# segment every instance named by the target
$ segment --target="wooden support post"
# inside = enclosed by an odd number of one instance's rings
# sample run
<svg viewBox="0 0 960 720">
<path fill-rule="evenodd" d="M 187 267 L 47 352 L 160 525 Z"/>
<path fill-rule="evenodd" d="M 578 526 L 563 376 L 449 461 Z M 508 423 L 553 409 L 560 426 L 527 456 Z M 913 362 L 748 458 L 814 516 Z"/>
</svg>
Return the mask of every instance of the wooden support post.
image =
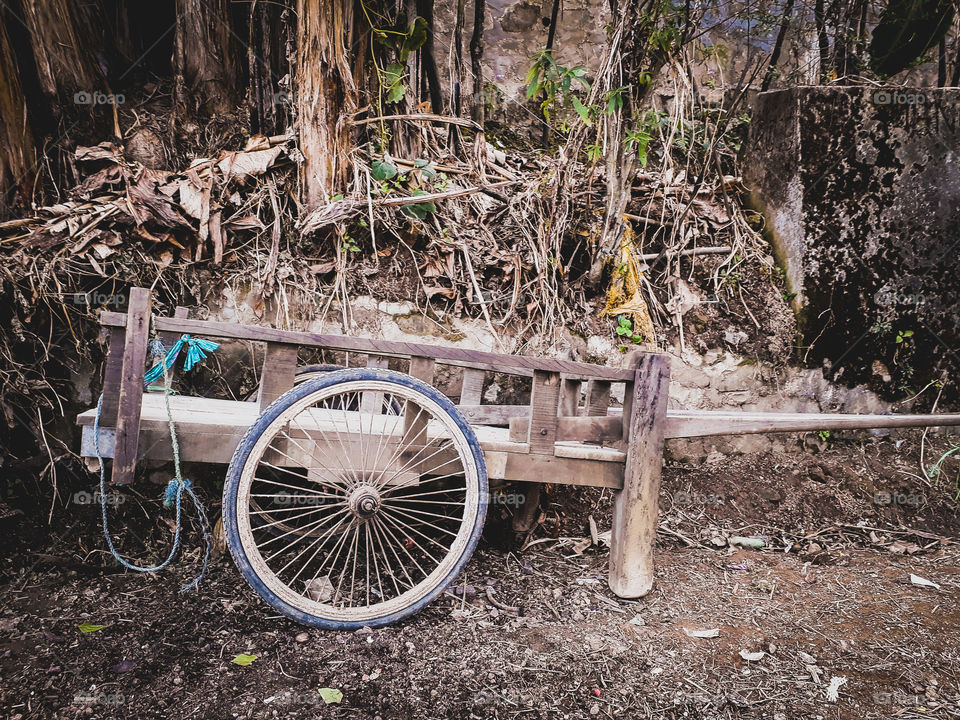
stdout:
<svg viewBox="0 0 960 720">
<path fill-rule="evenodd" d="M 530 426 L 527 441 L 530 454 L 541 455 L 553 455 L 557 434 L 558 415 L 561 381 L 559 373 L 539 370 L 535 370 L 532 384 Z M 524 484 L 526 490 L 523 502 L 514 515 L 512 524 L 515 532 L 522 533 L 530 531 L 535 525 L 539 508 L 541 485 L 535 481 Z"/>
<path fill-rule="evenodd" d="M 412 408 L 408 402 L 404 410 L 404 431 L 402 443 L 404 447 L 410 447 L 402 452 L 403 461 L 402 465 L 407 465 L 406 461 L 415 460 L 427 438 L 427 427 L 429 420 L 429 416 L 420 411 L 420 407 Z M 435 359 L 428 357 L 415 356 L 410 358 L 409 374 L 413 377 L 432 385 L 435 368 Z M 407 469 L 413 472 L 419 472 L 418 462 L 414 466 Z"/>
<path fill-rule="evenodd" d="M 603 416 L 607 415 L 607 409 L 609 405 L 610 391 L 610 381 L 600 380 L 589 380 L 588 385 L 586 403 L 586 410 L 585 414 L 588 416 Z"/>
<path fill-rule="evenodd" d="M 560 390 L 560 373 L 539 370 L 535 370 L 532 384 L 531 403 L 531 422 L 528 438 L 529 452 L 535 454 L 554 454 L 558 416 L 558 405 Z"/>
<path fill-rule="evenodd" d="M 608 583 L 613 593 L 623 598 L 644 597 L 652 589 L 654 578 L 654 546 L 658 524 L 658 502 L 669 380 L 669 359 L 662 354 L 648 354 L 640 357 L 635 376 L 631 416 L 624 418 L 624 424 L 629 426 L 629 442 L 626 456 L 623 489 L 615 494 L 611 538 L 610 564 Z"/>
<path fill-rule="evenodd" d="M 298 346 L 284 343 L 267 343 L 266 350 L 262 367 L 257 402 L 261 412 L 275 400 L 294 386 L 298 359 Z"/>
<path fill-rule="evenodd" d="M 130 288 L 122 361 L 122 367 L 117 405 L 116 440 L 111 480 L 115 485 L 132 483 L 137 456 L 148 337 L 150 328 L 151 308 L 151 291 L 141 288 Z"/>
<path fill-rule="evenodd" d="M 384 394 L 377 392 L 364 392 L 361 397 L 360 408 L 360 413 L 379 414 L 383 413 L 384 398 Z M 366 365 L 369 368 L 373 368 L 388 369 L 388 358 L 382 356 L 368 355 Z"/>
<path fill-rule="evenodd" d="M 125 343 L 125 328 L 111 328 L 104 373 L 104 380 L 102 390 L 103 398 L 101 404 L 100 427 L 115 428 L 117 423 L 119 394 L 122 376 L 123 358 Z"/>
<path fill-rule="evenodd" d="M 157 335 L 159 339 L 163 342 L 165 350 L 169 350 L 172 346 L 182 335 L 182 333 L 172 332 L 158 332 Z M 173 317 L 177 319 L 187 319 L 189 315 L 189 309 L 183 306 L 176 306 Z"/>
<path fill-rule="evenodd" d="M 559 415 L 566 417 L 578 417 L 581 386 L 581 380 L 564 379 L 562 383 L 560 396 Z"/>
<path fill-rule="evenodd" d="M 463 370 L 462 383 L 459 404 L 464 405 L 476 406 L 482 404 L 482 392 L 485 376 L 485 371 L 476 369 L 466 368 Z"/>
</svg>

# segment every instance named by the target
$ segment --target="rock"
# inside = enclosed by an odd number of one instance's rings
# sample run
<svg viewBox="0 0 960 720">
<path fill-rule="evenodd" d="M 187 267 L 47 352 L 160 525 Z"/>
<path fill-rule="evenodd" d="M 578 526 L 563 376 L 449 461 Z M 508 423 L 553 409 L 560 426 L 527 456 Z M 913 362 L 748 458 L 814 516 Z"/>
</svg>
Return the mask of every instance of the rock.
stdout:
<svg viewBox="0 0 960 720">
<path fill-rule="evenodd" d="M 124 150 L 125 157 L 131 161 L 138 162 L 151 169 L 163 169 L 167 164 L 161 139 L 151 129 L 141 128 L 134 132 L 130 139 L 126 142 Z"/>
<path fill-rule="evenodd" d="M 522 0 L 508 7 L 504 13 L 500 21 L 500 25 L 504 32 L 511 33 L 521 33 L 532 29 L 537 22 L 541 17 L 541 13 L 539 4 L 535 4 L 526 0 Z"/>
</svg>

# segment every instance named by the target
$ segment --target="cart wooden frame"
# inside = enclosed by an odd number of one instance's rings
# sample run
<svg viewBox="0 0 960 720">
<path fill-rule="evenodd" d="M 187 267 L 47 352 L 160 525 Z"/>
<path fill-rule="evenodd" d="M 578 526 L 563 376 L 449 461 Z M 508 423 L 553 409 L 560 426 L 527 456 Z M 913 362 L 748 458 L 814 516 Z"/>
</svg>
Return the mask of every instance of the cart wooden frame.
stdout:
<svg viewBox="0 0 960 720">
<path fill-rule="evenodd" d="M 658 498 L 664 440 L 669 438 L 850 428 L 960 425 L 960 415 L 870 415 L 754 413 L 668 410 L 669 358 L 661 353 L 633 353 L 626 367 L 614 368 L 565 360 L 501 354 L 449 347 L 282 330 L 268 327 L 190 319 L 185 308 L 178 308 L 174 317 L 152 317 L 150 291 L 133 288 L 126 313 L 104 312 L 100 322 L 110 333 L 97 438 L 93 431 L 96 409 L 85 412 L 77 418 L 83 429 L 82 455 L 112 458 L 112 483 L 131 483 L 137 460 L 166 460 L 172 458 L 164 395 L 143 392 L 150 328 L 166 340 L 187 334 L 211 338 L 264 342 L 266 347 L 256 401 L 242 402 L 171 396 L 171 405 L 183 462 L 230 463 L 245 435 L 271 405 L 295 387 L 300 346 L 367 355 L 369 367 L 385 368 L 387 358 L 405 358 L 410 376 L 431 386 L 437 364 L 463 368 L 463 384 L 456 411 L 469 422 L 482 449 L 485 474 L 491 483 L 526 482 L 525 500 L 514 516 L 515 530 L 526 531 L 536 522 L 540 483 L 596 486 L 614 489 L 609 576 L 609 588 L 621 598 L 641 598 L 651 590 L 654 580 L 654 544 L 658 522 Z M 530 378 L 530 406 L 483 405 L 481 394 L 485 375 L 493 371 Z M 611 389 L 617 384 L 623 385 L 621 406 L 611 406 Z M 309 623 L 310 616 L 289 615 Z"/>
</svg>

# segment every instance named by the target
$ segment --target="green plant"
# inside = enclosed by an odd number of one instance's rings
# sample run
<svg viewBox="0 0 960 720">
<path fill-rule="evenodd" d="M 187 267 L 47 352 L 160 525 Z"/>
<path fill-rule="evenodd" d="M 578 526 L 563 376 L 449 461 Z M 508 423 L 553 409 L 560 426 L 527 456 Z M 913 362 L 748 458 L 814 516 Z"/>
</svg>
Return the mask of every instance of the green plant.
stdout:
<svg viewBox="0 0 960 720">
<path fill-rule="evenodd" d="M 914 335 L 914 331 L 910 330 L 902 330 L 898 332 L 895 340 L 896 344 L 902 344 L 906 342 L 910 338 Z"/>
<path fill-rule="evenodd" d="M 567 67 L 557 64 L 551 50 L 543 49 L 533 56 L 533 64 L 526 76 L 527 91 L 526 96 L 527 100 L 541 99 L 541 110 L 547 123 L 551 123 L 551 113 L 555 108 L 572 106 L 584 121 L 588 123 L 592 122 L 593 109 L 586 106 L 574 92 L 574 83 L 578 83 L 583 89 L 590 90 L 590 84 L 586 77 L 586 68 L 582 66 Z"/>
<path fill-rule="evenodd" d="M 820 430 L 817 434 L 820 439 L 825 442 L 829 441 L 832 433 L 828 430 Z"/>
<path fill-rule="evenodd" d="M 632 325 L 632 321 L 624 315 L 619 315 L 617 321 L 617 326 L 615 330 L 618 336 L 638 344 L 643 342 L 643 336 L 635 332 Z M 625 351 L 626 346 L 620 346 L 621 351 Z"/>
<path fill-rule="evenodd" d="M 406 65 L 411 54 L 421 48 L 427 40 L 428 23 L 423 17 L 417 17 L 411 26 L 407 28 L 407 20 L 403 14 L 399 15 L 393 27 L 376 27 L 372 21 L 367 7 L 363 6 L 364 11 L 371 26 L 372 36 L 378 44 L 392 51 L 398 61 L 381 68 L 373 58 L 381 90 L 387 103 L 395 103 L 400 101 L 406 93 L 405 78 Z"/>
<path fill-rule="evenodd" d="M 956 445 L 943 453 L 937 461 L 926 470 L 927 477 L 935 482 L 939 486 L 941 480 L 946 474 L 944 468 L 944 464 L 949 457 L 960 451 L 960 445 Z M 954 497 L 953 499 L 955 503 L 960 502 L 960 472 L 954 479 Z"/>
<path fill-rule="evenodd" d="M 340 248 L 341 252 L 345 253 L 348 252 L 359 252 L 361 248 L 355 238 L 348 234 L 344 234 L 343 241 Z"/>
</svg>

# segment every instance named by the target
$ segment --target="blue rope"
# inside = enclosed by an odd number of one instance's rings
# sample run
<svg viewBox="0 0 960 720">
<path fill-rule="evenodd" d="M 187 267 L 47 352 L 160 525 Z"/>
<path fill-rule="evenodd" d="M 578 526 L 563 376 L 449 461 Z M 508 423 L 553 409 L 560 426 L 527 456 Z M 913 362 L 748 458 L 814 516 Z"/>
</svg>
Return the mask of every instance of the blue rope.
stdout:
<svg viewBox="0 0 960 720">
<path fill-rule="evenodd" d="M 179 446 L 169 401 L 171 392 L 169 370 L 184 345 L 188 347 L 185 368 L 189 370 L 198 362 L 206 357 L 204 351 L 213 351 L 219 346 L 215 343 L 192 338 L 185 334 L 177 342 L 165 358 L 151 369 L 148 375 L 159 369 L 151 381 L 163 376 L 165 400 L 174 458 L 175 476 L 168 484 L 164 494 L 164 507 L 175 507 L 175 537 L 169 554 L 162 563 L 149 567 L 135 565 L 126 561 L 115 548 L 108 527 L 106 491 L 106 473 L 100 446 L 100 423 L 103 395 L 98 400 L 94 425 L 95 450 L 100 470 L 100 487 L 101 515 L 104 537 L 114 558 L 125 568 L 139 572 L 157 572 L 167 567 L 172 561 L 180 547 L 182 527 L 182 496 L 184 492 L 191 498 L 200 520 L 204 538 L 205 550 L 201 571 L 195 579 L 181 588 L 180 592 L 184 593 L 198 586 L 207 571 L 211 547 L 211 541 L 209 523 L 204 507 L 194 491 L 190 480 L 182 477 L 180 465 Z M 151 343 L 151 354 L 160 357 L 164 355 L 163 343 L 156 341 Z"/>
<path fill-rule="evenodd" d="M 162 377 L 173 367 L 182 349 L 186 346 L 186 356 L 184 362 L 184 370 L 189 371 L 198 363 L 206 358 L 206 353 L 214 351 L 219 347 L 218 343 L 199 338 L 194 338 L 187 334 L 183 334 L 174 344 L 166 355 L 145 374 L 144 383 L 148 385 Z M 164 356 L 162 343 L 158 340 L 151 343 L 151 352 L 156 356 Z"/>
</svg>

